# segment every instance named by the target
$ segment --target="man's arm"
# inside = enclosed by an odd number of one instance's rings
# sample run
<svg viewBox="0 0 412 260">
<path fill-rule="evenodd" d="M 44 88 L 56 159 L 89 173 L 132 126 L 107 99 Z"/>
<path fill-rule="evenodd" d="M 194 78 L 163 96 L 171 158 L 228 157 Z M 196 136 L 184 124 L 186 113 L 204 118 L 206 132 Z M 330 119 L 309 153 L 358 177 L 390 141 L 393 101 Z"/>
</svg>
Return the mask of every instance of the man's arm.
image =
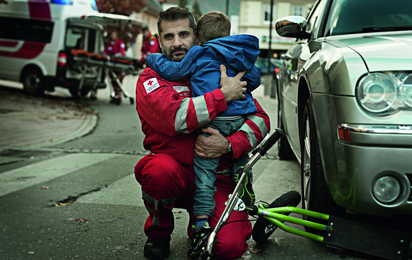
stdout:
<svg viewBox="0 0 412 260">
<path fill-rule="evenodd" d="M 150 37 L 153 37 L 151 41 L 150 42 L 150 54 L 157 53 L 159 49 L 159 44 L 157 36 L 153 35 Z"/>
<path fill-rule="evenodd" d="M 125 56 L 125 43 L 122 41 L 118 39 L 118 49 L 119 47 L 118 53 L 115 54 L 115 56 Z"/>
</svg>

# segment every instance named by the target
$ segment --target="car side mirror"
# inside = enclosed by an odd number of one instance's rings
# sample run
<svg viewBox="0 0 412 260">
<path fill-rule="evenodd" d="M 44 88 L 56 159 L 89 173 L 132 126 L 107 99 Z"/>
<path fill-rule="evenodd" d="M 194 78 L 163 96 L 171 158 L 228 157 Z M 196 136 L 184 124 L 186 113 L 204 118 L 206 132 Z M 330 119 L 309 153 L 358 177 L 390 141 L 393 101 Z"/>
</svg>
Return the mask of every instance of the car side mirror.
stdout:
<svg viewBox="0 0 412 260">
<path fill-rule="evenodd" d="M 304 17 L 296 16 L 289 16 L 280 19 L 276 21 L 276 23 L 275 27 L 278 34 L 283 37 L 289 37 L 303 39 L 308 39 L 310 38 L 310 34 L 304 31 L 307 23 L 306 19 Z"/>
</svg>

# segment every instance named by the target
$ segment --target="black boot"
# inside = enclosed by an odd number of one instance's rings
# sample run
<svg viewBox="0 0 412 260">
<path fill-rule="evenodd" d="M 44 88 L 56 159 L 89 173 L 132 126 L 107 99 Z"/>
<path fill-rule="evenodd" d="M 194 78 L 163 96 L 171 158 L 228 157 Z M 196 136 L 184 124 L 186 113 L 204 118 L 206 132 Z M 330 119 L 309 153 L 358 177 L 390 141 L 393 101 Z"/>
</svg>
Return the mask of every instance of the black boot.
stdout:
<svg viewBox="0 0 412 260">
<path fill-rule="evenodd" d="M 166 238 L 159 238 L 154 240 L 148 239 L 144 246 L 144 256 L 149 259 L 163 259 L 167 258 L 170 254 L 170 247 L 169 249 L 170 243 L 170 236 Z"/>
</svg>

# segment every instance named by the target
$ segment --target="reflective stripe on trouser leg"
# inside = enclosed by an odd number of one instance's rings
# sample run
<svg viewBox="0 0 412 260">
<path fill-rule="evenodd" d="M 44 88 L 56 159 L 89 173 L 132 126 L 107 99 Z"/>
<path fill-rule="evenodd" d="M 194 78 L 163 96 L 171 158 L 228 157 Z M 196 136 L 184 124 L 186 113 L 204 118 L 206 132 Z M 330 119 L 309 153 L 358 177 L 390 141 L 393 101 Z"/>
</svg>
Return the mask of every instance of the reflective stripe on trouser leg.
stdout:
<svg viewBox="0 0 412 260">
<path fill-rule="evenodd" d="M 152 197 L 148 195 L 142 190 L 142 196 L 145 201 L 146 201 L 145 205 L 150 214 L 153 215 L 152 220 L 152 225 L 157 226 L 159 225 L 159 214 L 160 214 L 165 211 L 170 209 L 166 209 L 168 208 L 173 208 L 173 204 L 176 199 L 177 198 L 170 198 L 159 200 L 157 200 Z M 148 206 L 147 203 L 148 203 L 154 206 L 154 209 Z"/>
</svg>

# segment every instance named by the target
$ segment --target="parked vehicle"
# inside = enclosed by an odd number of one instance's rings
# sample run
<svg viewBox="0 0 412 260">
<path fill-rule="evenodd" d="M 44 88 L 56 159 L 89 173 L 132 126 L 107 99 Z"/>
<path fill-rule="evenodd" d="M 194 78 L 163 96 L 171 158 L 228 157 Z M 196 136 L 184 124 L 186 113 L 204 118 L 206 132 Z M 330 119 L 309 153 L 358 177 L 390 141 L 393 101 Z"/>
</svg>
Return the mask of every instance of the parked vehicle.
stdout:
<svg viewBox="0 0 412 260">
<path fill-rule="evenodd" d="M 85 14 L 99 14 L 94 1 L 66 0 L 34 1 L 11 1 L 0 3 L 0 24 L 7 25 L 0 28 L 0 78 L 23 83 L 24 89 L 30 94 L 42 94 L 45 90 L 53 91 L 55 86 L 67 88 L 74 97 L 80 95 L 85 96 L 93 87 L 100 88 L 106 88 L 104 81 L 100 79 L 101 70 L 88 66 L 71 66 L 71 49 L 82 49 L 90 53 L 102 54 L 104 50 L 103 35 L 103 28 L 101 24 L 83 19 Z"/>
<path fill-rule="evenodd" d="M 272 74 L 274 74 L 275 70 L 277 70 L 280 66 L 282 64 L 281 60 L 277 59 L 271 58 L 270 70 L 268 73 L 268 58 L 258 58 L 255 63 L 256 67 L 258 67 L 259 71 L 260 71 L 261 75 Z"/>
<path fill-rule="evenodd" d="M 380 0 L 318 0 L 307 18 L 292 16 L 279 19 L 276 23 L 277 34 L 286 37 L 295 37 L 296 41 L 282 58 L 283 63 L 276 77 L 276 81 L 279 100 L 278 115 L 278 127 L 284 130 L 286 137 L 278 143 L 280 159 L 292 159 L 296 157 L 301 165 L 303 206 L 307 209 L 340 216 L 345 212 L 386 217 L 396 214 L 412 214 L 412 171 L 410 161 L 412 157 L 412 23 L 411 0 L 392 1 Z"/>
</svg>

